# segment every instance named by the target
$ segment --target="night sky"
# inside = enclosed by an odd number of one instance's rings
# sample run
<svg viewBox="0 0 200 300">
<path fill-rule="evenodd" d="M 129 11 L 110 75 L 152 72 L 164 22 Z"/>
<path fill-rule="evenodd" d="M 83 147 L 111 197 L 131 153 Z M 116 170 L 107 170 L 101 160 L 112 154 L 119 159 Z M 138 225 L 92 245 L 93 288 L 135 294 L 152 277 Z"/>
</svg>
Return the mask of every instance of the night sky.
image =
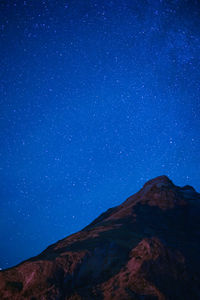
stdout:
<svg viewBox="0 0 200 300">
<path fill-rule="evenodd" d="M 178 185 L 190 184 L 200 191 L 199 173 L 200 169 L 200 1 L 190 0 L 136 0 L 58 0 L 31 0 L 21 1 L 0 0 L 0 57 L 1 61 L 0 112 L 0 246 L 0 268 L 7 268 L 41 252 L 50 244 L 81 229 L 106 209 L 119 204 L 142 187 L 147 180 L 160 175 L 166 174 Z"/>
</svg>

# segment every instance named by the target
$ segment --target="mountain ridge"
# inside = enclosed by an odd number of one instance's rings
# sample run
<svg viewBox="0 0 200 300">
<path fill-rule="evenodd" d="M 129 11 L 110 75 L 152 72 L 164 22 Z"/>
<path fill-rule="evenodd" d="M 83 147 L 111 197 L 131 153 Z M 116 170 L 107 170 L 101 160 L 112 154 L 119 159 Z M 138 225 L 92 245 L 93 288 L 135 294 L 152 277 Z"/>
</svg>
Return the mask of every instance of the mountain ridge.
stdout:
<svg viewBox="0 0 200 300">
<path fill-rule="evenodd" d="M 40 254 L 14 267 L 0 272 L 0 299 L 34 299 L 50 300 L 61 299 L 67 300 L 98 299 L 114 300 L 121 299 L 157 299 L 161 300 L 190 299 L 200 299 L 200 275 L 199 271 L 200 263 L 199 253 L 200 239 L 200 195 L 192 186 L 177 187 L 167 176 L 163 175 L 150 180 L 136 193 L 128 198 L 120 205 L 109 209 L 80 231 L 69 236 L 51 245 Z"/>
</svg>

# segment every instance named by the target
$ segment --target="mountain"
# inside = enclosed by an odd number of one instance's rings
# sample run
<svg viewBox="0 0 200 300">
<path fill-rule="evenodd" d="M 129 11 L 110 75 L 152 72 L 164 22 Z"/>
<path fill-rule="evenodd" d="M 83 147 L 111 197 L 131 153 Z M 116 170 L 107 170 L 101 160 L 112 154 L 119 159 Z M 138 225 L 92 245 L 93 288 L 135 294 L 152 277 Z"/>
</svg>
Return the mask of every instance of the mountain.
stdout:
<svg viewBox="0 0 200 300">
<path fill-rule="evenodd" d="M 102 214 L 89 225 L 82 230 L 50 246 L 39 255 L 28 260 L 12 268 L 0 272 L 0 299 L 25 300 L 85 300 L 89 299 L 124 300 L 132 299 L 141 300 L 193 300 L 200 299 L 200 195 L 191 186 L 177 187 L 167 176 L 161 176 L 147 182 L 140 191 L 130 197 L 120 205 L 110 209 Z"/>
</svg>

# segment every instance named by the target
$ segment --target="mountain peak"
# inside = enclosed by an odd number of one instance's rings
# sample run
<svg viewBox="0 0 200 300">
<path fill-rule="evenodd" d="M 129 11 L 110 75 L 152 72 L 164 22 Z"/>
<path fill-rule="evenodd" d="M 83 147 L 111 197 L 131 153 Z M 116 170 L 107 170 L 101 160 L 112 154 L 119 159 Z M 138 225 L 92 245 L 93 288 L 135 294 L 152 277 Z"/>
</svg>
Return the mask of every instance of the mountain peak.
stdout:
<svg viewBox="0 0 200 300">
<path fill-rule="evenodd" d="M 144 187 L 149 186 L 157 185 L 159 187 L 163 185 L 168 186 L 174 186 L 173 182 L 165 175 L 161 175 L 161 176 L 156 177 L 150 180 L 145 183 Z"/>
<path fill-rule="evenodd" d="M 129 197 L 120 205 L 116 207 L 109 209 L 102 214 L 89 225 L 85 228 L 90 228 L 93 226 L 99 225 L 103 222 L 109 222 L 112 220 L 119 220 L 130 217 L 134 219 L 135 217 L 135 212 L 139 206 L 143 205 L 147 206 L 156 207 L 164 211 L 170 210 L 181 206 L 185 206 L 189 204 L 191 200 L 195 200 L 200 199 L 200 194 L 196 192 L 194 188 L 188 185 L 183 187 L 176 186 L 166 175 L 161 175 L 146 182 L 142 188 L 136 193 Z"/>
<path fill-rule="evenodd" d="M 180 187 L 175 185 L 166 175 L 161 175 L 146 182 L 139 192 L 129 197 L 122 205 L 129 208 L 136 206 L 138 204 L 156 206 L 163 210 L 171 209 L 178 206 L 188 205 L 189 200 L 194 199 L 199 199 L 199 195 L 192 186 L 188 186 Z"/>
<path fill-rule="evenodd" d="M 58 299 L 69 300 L 96 300 L 125 299 L 129 300 L 150 299 L 164 300 L 175 299 L 199 299 L 200 291 L 200 259 L 199 255 L 200 241 L 199 237 L 200 227 L 200 196 L 191 186 L 177 187 L 167 176 L 162 175 L 147 182 L 139 192 L 130 197 L 122 204 L 109 210 L 101 215 L 93 222 L 82 230 L 65 238 L 50 246 L 39 255 L 24 262 L 15 267 L 0 272 L 0 299 L 5 300 L 11 299 L 20 300 L 35 299 L 54 300 Z"/>
</svg>

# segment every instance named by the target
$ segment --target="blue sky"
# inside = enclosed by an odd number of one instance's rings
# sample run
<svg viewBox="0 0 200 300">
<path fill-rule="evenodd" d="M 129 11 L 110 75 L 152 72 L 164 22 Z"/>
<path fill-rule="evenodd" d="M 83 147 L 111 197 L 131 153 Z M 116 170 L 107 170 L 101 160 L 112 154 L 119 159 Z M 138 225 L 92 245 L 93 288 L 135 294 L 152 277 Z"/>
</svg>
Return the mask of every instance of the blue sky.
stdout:
<svg viewBox="0 0 200 300">
<path fill-rule="evenodd" d="M 199 192 L 200 110 L 199 88 L 200 68 L 199 52 L 200 48 L 200 1 L 143 1 L 104 1 L 100 0 L 88 1 L 26 1 L 1 1 L 0 7 L 1 19 L 0 31 L 1 37 L 0 56 L 1 60 L 0 155 L 1 162 L 0 173 L 1 208 L 0 213 L 0 267 L 5 268 L 37 254 L 51 243 L 81 229 L 106 209 L 119 204 L 136 191 L 149 179 L 159 175 L 166 174 L 178 185 L 192 184 Z"/>
</svg>

